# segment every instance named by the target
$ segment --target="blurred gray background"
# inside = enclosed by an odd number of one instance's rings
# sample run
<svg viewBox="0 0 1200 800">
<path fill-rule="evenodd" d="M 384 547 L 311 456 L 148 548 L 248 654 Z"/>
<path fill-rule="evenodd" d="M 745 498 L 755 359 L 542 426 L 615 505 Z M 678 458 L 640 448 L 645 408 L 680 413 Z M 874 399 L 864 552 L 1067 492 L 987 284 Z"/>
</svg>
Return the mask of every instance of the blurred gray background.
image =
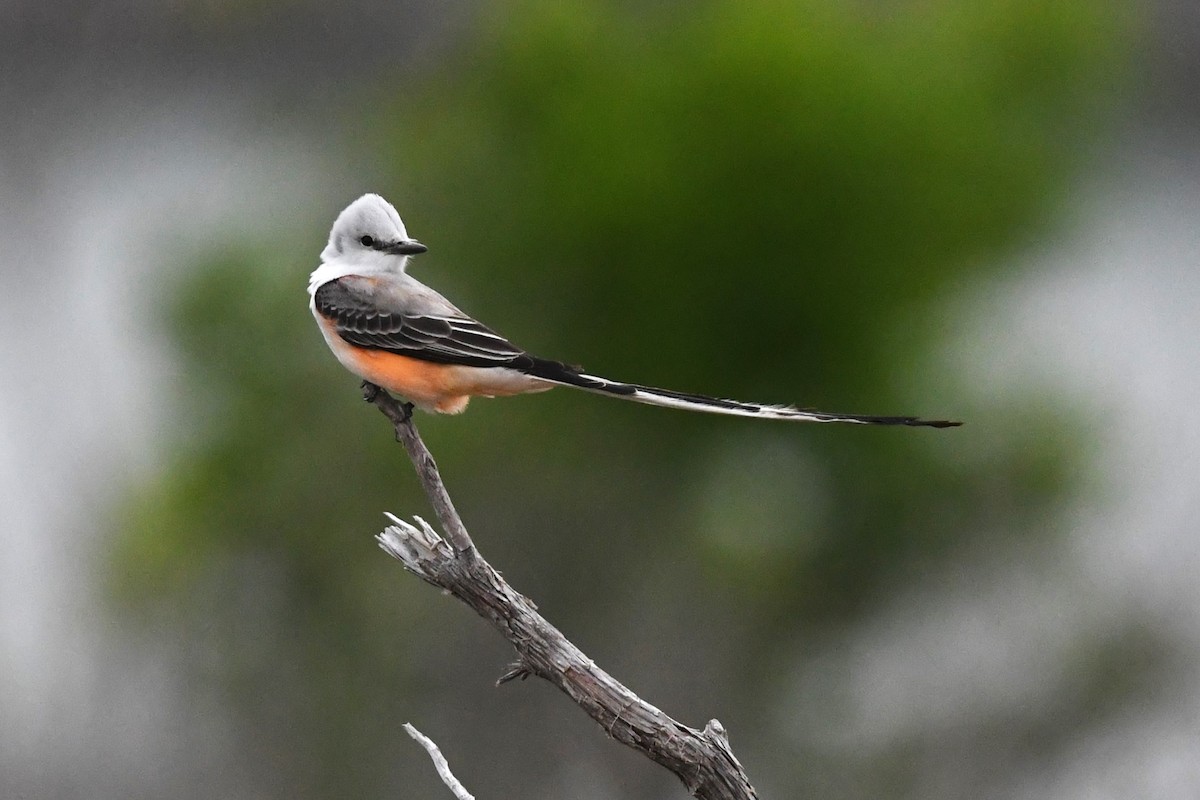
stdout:
<svg viewBox="0 0 1200 800">
<path fill-rule="evenodd" d="M 365 190 L 386 194 L 430 251 L 413 271 L 525 347 L 611 377 L 747 399 L 853 411 L 963 417 L 954 431 L 782 425 L 681 414 L 569 392 L 475 403 L 464 417 L 417 420 L 480 550 L 592 657 L 652 703 L 695 727 L 718 716 L 762 797 L 1188 798 L 1200 794 L 1200 425 L 1195 418 L 1200 344 L 1200 12 L 1191 2 L 782 3 L 527 2 L 484 4 L 206 0 L 112 4 L 17 1 L 0 4 L 0 224 L 5 290 L 0 293 L 0 797 L 448 797 L 401 723 L 409 720 L 437 742 L 477 797 L 684 798 L 674 777 L 613 742 L 565 698 L 536 680 L 492 688 L 511 656 L 500 637 L 375 549 L 383 513 L 427 513 L 407 459 L 320 342 L 303 291 L 336 212 Z"/>
</svg>

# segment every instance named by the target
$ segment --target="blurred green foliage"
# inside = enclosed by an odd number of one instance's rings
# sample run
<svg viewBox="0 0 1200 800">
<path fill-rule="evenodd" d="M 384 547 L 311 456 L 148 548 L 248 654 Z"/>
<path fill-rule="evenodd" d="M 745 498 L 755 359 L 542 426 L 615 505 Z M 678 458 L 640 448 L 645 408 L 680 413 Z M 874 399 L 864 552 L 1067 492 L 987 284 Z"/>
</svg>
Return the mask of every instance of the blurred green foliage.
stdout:
<svg viewBox="0 0 1200 800">
<path fill-rule="evenodd" d="M 850 411 L 969 416 L 945 375 L 929 367 L 950 326 L 946 299 L 1005 264 L 1001 256 L 1046 227 L 1119 84 L 1130 20 L 1113 5 L 1076 0 L 981 0 L 971 3 L 726 2 L 638 4 L 533 0 L 492 7 L 442 65 L 426 74 L 386 75 L 344 109 L 351 146 L 370 149 L 387 170 L 372 187 L 396 203 L 411 231 L 432 248 L 412 269 L 466 309 L 538 354 L 586 364 L 596 374 L 713 394 Z M 977 417 L 959 431 L 889 430 L 755 423 L 615 403 L 565 391 L 518 400 L 476 401 L 464 419 L 418 419 L 481 550 L 570 632 L 627 666 L 667 709 L 749 720 L 772 699 L 773 646 L 867 613 L 969 531 L 1018 531 L 1051 510 L 1070 468 L 1071 437 L 1046 406 L 1009 431 Z M 287 258 L 248 242 L 195 266 L 169 321 L 187 380 L 182 418 L 196 420 L 169 467 L 130 501 L 112 566 L 124 599 L 205 643 L 207 680 L 230 696 L 249 729 L 295 747 L 289 796 L 361 796 L 388 783 L 388 756 L 376 737 L 397 711 L 424 702 L 443 715 L 446 696 L 421 694 L 430 669 L 447 672 L 450 692 L 503 666 L 471 657 L 487 632 L 434 630 L 426 614 L 464 621 L 370 546 L 383 509 L 409 514 L 425 505 L 383 418 L 357 400 L 356 382 L 328 356 L 304 306 L 303 282 L 324 242 L 316 234 Z M 655 670 L 670 657 L 624 635 L 632 615 L 658 614 L 679 622 L 670 635 L 683 649 L 702 634 L 720 643 L 687 681 Z M 732 685 L 696 683 L 736 662 L 742 672 Z M 767 765 L 784 781 L 802 781 L 791 762 Z M 711 709 L 696 692 L 721 695 L 730 708 Z M 322 231 L 349 197 L 332 197 Z M 978 436 L 1004 444 L 980 453 Z"/>
</svg>

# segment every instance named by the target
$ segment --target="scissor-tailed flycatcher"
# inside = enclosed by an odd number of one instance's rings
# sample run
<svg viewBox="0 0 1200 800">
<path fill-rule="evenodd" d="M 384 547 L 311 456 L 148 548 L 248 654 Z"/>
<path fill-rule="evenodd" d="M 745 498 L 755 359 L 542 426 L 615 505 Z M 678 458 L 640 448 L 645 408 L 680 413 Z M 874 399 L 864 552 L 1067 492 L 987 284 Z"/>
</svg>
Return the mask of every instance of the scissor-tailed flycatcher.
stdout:
<svg viewBox="0 0 1200 800">
<path fill-rule="evenodd" d="M 406 273 L 409 258 L 428 250 L 409 236 L 395 208 L 377 194 L 366 194 L 344 209 L 335 221 L 319 267 L 309 276 L 310 307 L 330 348 L 345 368 L 366 380 L 403 397 L 424 410 L 452 414 L 463 412 L 472 396 L 496 397 L 543 391 L 561 385 L 646 404 L 736 416 L 803 421 L 941 427 L 957 426 L 958 422 L 902 417 L 841 414 L 729 400 L 604 379 L 559 362 L 533 356 L 459 310 L 442 296 Z"/>
</svg>

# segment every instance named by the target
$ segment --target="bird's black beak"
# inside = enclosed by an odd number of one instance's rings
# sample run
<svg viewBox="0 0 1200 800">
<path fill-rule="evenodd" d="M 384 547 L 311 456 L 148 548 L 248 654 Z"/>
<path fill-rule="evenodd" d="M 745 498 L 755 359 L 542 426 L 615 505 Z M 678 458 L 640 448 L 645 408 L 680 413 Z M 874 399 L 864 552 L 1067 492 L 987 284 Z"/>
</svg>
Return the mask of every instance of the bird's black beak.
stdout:
<svg viewBox="0 0 1200 800">
<path fill-rule="evenodd" d="M 400 255 L 414 255 L 427 252 L 428 248 L 415 239 L 408 239 L 396 242 L 385 247 L 384 251 L 391 254 Z"/>
</svg>

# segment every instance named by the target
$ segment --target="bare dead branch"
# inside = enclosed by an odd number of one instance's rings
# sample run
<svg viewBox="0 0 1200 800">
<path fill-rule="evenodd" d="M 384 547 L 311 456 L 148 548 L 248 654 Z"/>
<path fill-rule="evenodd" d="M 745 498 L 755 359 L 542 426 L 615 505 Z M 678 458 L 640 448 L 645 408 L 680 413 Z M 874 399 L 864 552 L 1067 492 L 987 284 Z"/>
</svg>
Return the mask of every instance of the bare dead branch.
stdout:
<svg viewBox="0 0 1200 800">
<path fill-rule="evenodd" d="M 412 424 L 412 404 L 401 404 L 379 387 L 364 381 L 363 394 L 365 400 L 376 405 L 393 424 L 397 441 L 403 444 L 416 469 L 423 488 L 451 542 L 460 553 L 473 550 L 474 546 L 441 480 L 436 463 Z"/>
<path fill-rule="evenodd" d="M 676 774 L 694 797 L 704 800 L 752 800 L 758 796 L 733 753 L 723 726 L 714 718 L 701 730 L 689 728 L 640 698 L 598 666 L 537 612 L 535 604 L 517 591 L 479 554 L 449 498 L 433 460 L 412 423 L 410 411 L 383 391 L 373 387 L 363 397 L 378 406 L 394 425 L 397 439 L 405 445 L 447 537 L 443 539 L 428 523 L 416 516 L 415 525 L 388 514 L 393 523 L 377 537 L 381 547 L 421 579 L 454 595 L 497 628 L 515 648 L 518 659 L 499 682 L 535 675 L 554 684 L 591 716 L 609 736 L 639 751 Z"/>
<path fill-rule="evenodd" d="M 426 750 L 433 762 L 436 770 L 443 783 L 451 790 L 457 800 L 476 800 L 451 772 L 447 761 L 436 744 L 409 723 L 404 723 L 403 727 L 410 736 L 420 744 Z"/>
</svg>

